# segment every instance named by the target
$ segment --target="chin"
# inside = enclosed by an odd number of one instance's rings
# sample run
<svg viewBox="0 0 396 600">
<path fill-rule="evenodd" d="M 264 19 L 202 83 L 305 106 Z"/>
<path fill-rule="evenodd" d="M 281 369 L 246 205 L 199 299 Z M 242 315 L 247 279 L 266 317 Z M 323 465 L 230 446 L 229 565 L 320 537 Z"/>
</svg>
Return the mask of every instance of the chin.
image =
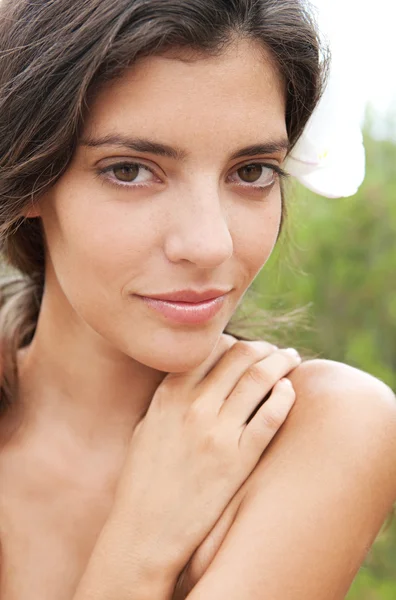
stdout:
<svg viewBox="0 0 396 600">
<path fill-rule="evenodd" d="M 186 373 L 192 370 L 200 365 L 203 361 L 192 363 L 187 364 L 186 362 L 182 363 L 173 362 L 167 361 L 169 362 L 164 362 L 154 363 L 150 365 L 145 365 L 155 370 L 166 373 Z"/>
<path fill-rule="evenodd" d="M 206 355 L 198 354 L 186 356 L 184 352 L 178 356 L 160 355 L 155 355 L 151 354 L 147 359 L 143 357 L 137 360 L 150 368 L 167 373 L 185 373 L 197 367 L 207 358 L 210 353 L 204 354 Z M 136 360 L 136 356 L 132 358 Z"/>
<path fill-rule="evenodd" d="M 150 368 L 167 373 L 182 373 L 190 371 L 197 367 L 208 358 L 214 349 L 222 332 L 215 336 L 206 336 L 200 344 L 198 340 L 190 337 L 188 343 L 180 344 L 174 341 L 166 344 L 158 343 L 153 348 L 153 345 L 149 345 L 144 348 L 128 348 L 126 354 L 134 360 Z"/>
</svg>

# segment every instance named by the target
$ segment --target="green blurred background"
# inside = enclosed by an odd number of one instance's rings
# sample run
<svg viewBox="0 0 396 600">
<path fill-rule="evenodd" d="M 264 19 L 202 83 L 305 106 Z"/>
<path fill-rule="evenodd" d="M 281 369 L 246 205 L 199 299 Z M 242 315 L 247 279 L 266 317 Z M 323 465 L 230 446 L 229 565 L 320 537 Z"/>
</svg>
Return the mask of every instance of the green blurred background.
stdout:
<svg viewBox="0 0 396 600">
<path fill-rule="evenodd" d="M 389 141 L 377 141 L 367 132 L 365 138 L 367 169 L 365 182 L 355 197 L 333 200 L 319 197 L 300 187 L 288 184 L 287 195 L 288 216 L 286 232 L 271 258 L 254 283 L 252 303 L 276 313 L 290 315 L 280 320 L 271 337 L 270 326 L 266 337 L 297 348 L 308 356 L 317 356 L 347 363 L 375 375 L 396 390 L 396 280 L 394 273 L 396 266 L 396 144 Z M 383 528 L 353 584 L 347 600 L 396 600 L 396 515 L 392 522 Z M 347 162 L 342 168 L 348 169 Z"/>
<path fill-rule="evenodd" d="M 281 239 L 269 261 L 257 278 L 232 322 L 235 332 L 244 335 L 243 317 L 248 316 L 251 323 L 257 306 L 257 328 L 246 327 L 245 333 L 299 349 L 306 358 L 321 357 L 347 363 L 370 373 L 384 381 L 396 391 L 396 248 L 396 142 L 375 139 L 370 133 L 370 118 L 365 127 L 365 142 L 367 162 L 366 178 L 358 193 L 350 198 L 331 200 L 316 195 L 290 181 L 286 187 L 287 220 Z M 353 583 L 346 600 L 396 600 L 396 516 L 385 524 Z M 396 112 L 390 120 L 387 130 L 396 141 Z M 342 168 L 348 169 L 347 162 Z"/>
</svg>

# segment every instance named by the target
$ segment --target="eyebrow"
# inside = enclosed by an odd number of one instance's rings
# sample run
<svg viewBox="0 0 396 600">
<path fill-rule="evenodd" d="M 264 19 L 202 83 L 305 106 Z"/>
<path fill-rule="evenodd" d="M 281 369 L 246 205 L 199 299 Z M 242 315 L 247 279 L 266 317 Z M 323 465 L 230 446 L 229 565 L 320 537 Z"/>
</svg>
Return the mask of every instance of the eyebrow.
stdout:
<svg viewBox="0 0 396 600">
<path fill-rule="evenodd" d="M 89 138 L 81 140 L 81 145 L 91 147 L 113 146 L 126 148 L 130 150 L 142 153 L 150 153 L 180 161 L 185 161 L 188 157 L 188 152 L 180 148 L 174 147 L 148 139 L 138 138 L 131 138 L 120 135 L 110 135 L 98 138 Z M 288 150 L 290 145 L 288 138 L 283 138 L 278 140 L 272 140 L 247 146 L 232 154 L 230 158 L 232 160 L 246 156 L 252 156 L 258 154 L 272 154 Z"/>
</svg>

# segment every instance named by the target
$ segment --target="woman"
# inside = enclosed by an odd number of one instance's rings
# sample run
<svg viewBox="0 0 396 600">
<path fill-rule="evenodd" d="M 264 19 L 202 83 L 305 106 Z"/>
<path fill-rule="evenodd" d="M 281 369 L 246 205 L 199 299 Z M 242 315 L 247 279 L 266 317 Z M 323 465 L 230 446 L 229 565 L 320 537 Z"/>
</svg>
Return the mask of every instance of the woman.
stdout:
<svg viewBox="0 0 396 600">
<path fill-rule="evenodd" d="M 3 251 L 9 262 L 25 274 L 22 283 L 11 285 L 2 314 L 4 369 L 1 428 L 0 479 L 1 600 L 167 599 L 342 599 L 396 498 L 396 411 L 392 392 L 377 379 L 344 365 L 319 360 L 302 363 L 296 351 L 279 349 L 263 341 L 240 341 L 224 332 L 233 313 L 275 245 L 282 220 L 282 163 L 300 136 L 320 96 L 324 73 L 317 33 L 306 9 L 296 0 L 23 0 L 2 0 L 0 22 L 1 224 Z"/>
</svg>

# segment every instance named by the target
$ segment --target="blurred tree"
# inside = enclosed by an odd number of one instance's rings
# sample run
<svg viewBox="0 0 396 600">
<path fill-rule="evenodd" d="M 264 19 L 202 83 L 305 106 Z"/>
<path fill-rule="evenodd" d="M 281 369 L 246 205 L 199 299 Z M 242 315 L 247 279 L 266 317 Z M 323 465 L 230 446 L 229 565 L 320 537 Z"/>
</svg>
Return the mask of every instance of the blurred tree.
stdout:
<svg viewBox="0 0 396 600">
<path fill-rule="evenodd" d="M 335 200 L 319 197 L 302 188 L 289 186 L 286 195 L 289 214 L 286 235 L 252 286 L 254 291 L 260 295 L 260 305 L 266 309 L 291 311 L 299 307 L 307 307 L 306 314 L 309 319 L 309 326 L 287 332 L 288 342 L 319 356 L 348 363 L 373 374 L 395 389 L 396 385 L 396 282 L 394 274 L 396 266 L 396 146 L 389 142 L 374 140 L 366 136 L 368 170 L 365 182 L 355 197 Z"/>
<path fill-rule="evenodd" d="M 377 141 L 366 135 L 367 173 L 365 181 L 358 193 L 352 198 L 333 200 L 321 198 L 294 184 L 287 186 L 286 195 L 288 211 L 287 231 L 267 265 L 255 280 L 252 292 L 258 294 L 260 308 L 286 312 L 305 307 L 306 318 L 300 328 L 285 326 L 278 331 L 279 341 L 298 348 L 305 353 L 347 363 L 375 375 L 396 391 L 396 145 L 387 141 Z M 377 538 L 348 595 L 348 600 L 396 600 L 396 524 L 394 519 L 389 527 Z M 266 337 L 266 331 L 261 331 L 262 337 Z"/>
</svg>

